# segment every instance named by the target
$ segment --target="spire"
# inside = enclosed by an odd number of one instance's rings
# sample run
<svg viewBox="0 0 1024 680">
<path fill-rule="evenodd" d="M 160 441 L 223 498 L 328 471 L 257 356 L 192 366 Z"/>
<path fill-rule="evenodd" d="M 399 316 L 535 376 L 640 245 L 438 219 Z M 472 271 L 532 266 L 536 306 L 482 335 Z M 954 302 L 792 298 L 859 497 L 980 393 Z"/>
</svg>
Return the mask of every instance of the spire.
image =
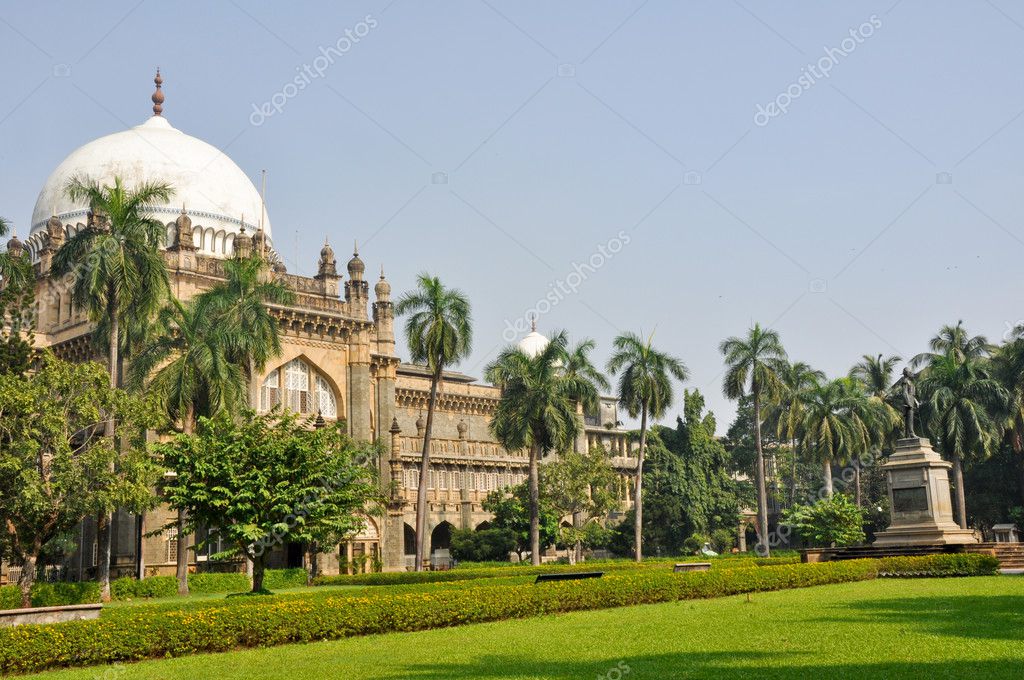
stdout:
<svg viewBox="0 0 1024 680">
<path fill-rule="evenodd" d="M 155 116 L 162 116 L 162 105 L 165 99 L 164 95 L 161 88 L 163 81 L 158 66 L 154 80 L 156 88 L 151 98 L 153 103 L 152 109 Z"/>
<path fill-rule="evenodd" d="M 536 319 L 536 315 L 535 314 L 531 314 L 531 332 L 536 332 L 537 330 Z"/>
</svg>

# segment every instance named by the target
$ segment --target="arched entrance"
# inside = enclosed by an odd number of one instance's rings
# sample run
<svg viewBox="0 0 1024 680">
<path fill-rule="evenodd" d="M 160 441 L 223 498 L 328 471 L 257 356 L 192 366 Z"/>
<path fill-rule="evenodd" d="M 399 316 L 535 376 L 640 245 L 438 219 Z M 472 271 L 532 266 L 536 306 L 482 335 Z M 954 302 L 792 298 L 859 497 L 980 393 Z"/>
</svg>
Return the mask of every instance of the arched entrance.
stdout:
<svg viewBox="0 0 1024 680">
<path fill-rule="evenodd" d="M 454 527 L 451 523 L 444 521 L 435 527 L 431 534 L 431 552 L 438 550 L 449 550 L 451 541 L 451 534 Z"/>
</svg>

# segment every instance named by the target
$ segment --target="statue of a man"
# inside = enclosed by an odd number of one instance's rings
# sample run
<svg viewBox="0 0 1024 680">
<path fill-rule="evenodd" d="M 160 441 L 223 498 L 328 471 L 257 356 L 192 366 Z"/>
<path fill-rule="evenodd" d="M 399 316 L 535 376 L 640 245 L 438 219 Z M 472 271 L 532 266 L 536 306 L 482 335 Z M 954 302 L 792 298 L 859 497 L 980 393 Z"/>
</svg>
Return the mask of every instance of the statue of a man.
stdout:
<svg viewBox="0 0 1024 680">
<path fill-rule="evenodd" d="M 902 382 L 902 394 L 904 405 L 904 436 L 907 438 L 912 438 L 917 436 L 914 431 L 914 415 L 919 406 L 913 381 L 913 375 L 909 368 L 904 368 Z"/>
</svg>

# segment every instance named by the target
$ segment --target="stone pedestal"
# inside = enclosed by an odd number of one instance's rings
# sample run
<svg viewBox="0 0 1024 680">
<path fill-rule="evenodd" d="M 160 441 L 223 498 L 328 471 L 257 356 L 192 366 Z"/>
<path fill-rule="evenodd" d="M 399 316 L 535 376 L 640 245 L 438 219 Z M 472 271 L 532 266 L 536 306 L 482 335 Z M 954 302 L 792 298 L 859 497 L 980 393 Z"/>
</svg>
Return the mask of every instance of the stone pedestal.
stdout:
<svg viewBox="0 0 1024 680">
<path fill-rule="evenodd" d="M 873 545 L 879 547 L 906 545 L 933 545 L 977 543 L 973 531 L 961 529 L 953 518 L 948 472 L 952 465 L 935 452 L 927 438 L 915 438 L 898 439 L 895 451 L 882 467 L 886 469 L 891 513 L 891 523 L 887 530 L 878 534 Z"/>
</svg>

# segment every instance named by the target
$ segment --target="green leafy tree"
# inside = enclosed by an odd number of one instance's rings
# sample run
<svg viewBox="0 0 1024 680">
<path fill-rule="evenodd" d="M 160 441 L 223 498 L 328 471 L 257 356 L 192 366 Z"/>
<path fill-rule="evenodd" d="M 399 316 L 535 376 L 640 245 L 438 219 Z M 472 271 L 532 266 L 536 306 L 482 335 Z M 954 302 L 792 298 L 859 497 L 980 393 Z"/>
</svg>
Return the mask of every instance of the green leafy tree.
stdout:
<svg viewBox="0 0 1024 680">
<path fill-rule="evenodd" d="M 0 252 L 0 373 L 21 374 L 29 370 L 32 357 L 32 344 L 35 326 L 35 282 L 34 269 L 25 249 L 18 243 L 9 242 L 7 250 Z M 8 226 L 0 217 L 0 235 L 6 235 Z"/>
<path fill-rule="evenodd" d="M 723 379 L 723 394 L 730 399 L 738 399 L 747 394 L 751 397 L 753 411 L 751 423 L 754 435 L 755 463 L 755 480 L 757 495 L 757 527 L 760 552 L 769 556 L 767 494 L 762 436 L 762 407 L 765 401 L 772 402 L 777 400 L 782 391 L 782 376 L 788 360 L 778 333 L 755 324 L 743 338 L 731 337 L 723 341 L 719 348 L 724 357 L 726 373 Z"/>
<path fill-rule="evenodd" d="M 1024 506 L 1024 338 L 1018 330 L 1015 336 L 998 350 L 993 358 L 993 376 L 1000 382 L 1007 394 L 1007 400 L 1002 419 L 1006 443 L 1013 455 L 1014 469 L 1012 473 L 1017 482 L 1018 504 Z"/>
<path fill-rule="evenodd" d="M 491 528 L 509 532 L 514 540 L 514 549 L 522 562 L 526 552 L 532 550 L 532 535 L 533 515 L 531 511 L 530 492 L 528 484 L 522 483 L 516 486 L 496 490 L 489 493 L 482 504 L 484 511 L 492 514 L 493 518 L 490 522 Z M 559 531 L 559 515 L 544 499 L 539 499 L 539 509 L 537 523 L 540 544 L 547 545 L 553 544 L 557 539 Z"/>
<path fill-rule="evenodd" d="M 0 253 L 0 284 L 4 287 L 13 286 L 17 288 L 23 288 L 34 283 L 34 274 L 23 247 L 18 241 L 14 241 L 20 248 L 12 248 L 12 243 L 8 243 L 8 248 Z M 0 216 L 0 236 L 6 236 L 11 230 L 10 223 L 4 218 Z"/>
<path fill-rule="evenodd" d="M 713 414 L 704 411 L 705 400 L 698 390 L 684 391 L 683 417 L 678 419 L 676 429 L 657 426 L 652 428 L 647 473 L 647 508 L 644 530 L 648 548 L 661 554 L 676 554 L 683 550 L 684 541 L 693 534 L 709 535 L 722 531 L 728 532 L 730 548 L 739 522 L 740 486 L 732 477 L 730 455 L 723 443 L 715 437 L 716 424 Z"/>
<path fill-rule="evenodd" d="M 489 426 L 497 441 L 509 451 L 529 450 L 528 490 L 529 494 L 531 560 L 534 565 L 540 565 L 542 543 L 541 532 L 541 505 L 539 485 L 539 460 L 546 452 L 565 452 L 571 449 L 582 425 L 577 416 L 578 383 L 564 373 L 568 342 L 566 333 L 562 331 L 555 334 L 546 347 L 534 356 L 529 356 L 517 347 L 507 347 L 486 369 L 487 378 L 501 389 L 501 398 Z"/>
<path fill-rule="evenodd" d="M 147 206 L 167 202 L 174 192 L 168 184 L 144 181 L 133 188 L 126 187 L 120 177 L 115 177 L 113 187 L 87 177 L 75 177 L 68 182 L 65 191 L 71 200 L 87 204 L 91 212 L 88 224 L 64 243 L 55 255 L 51 270 L 53 276 L 69 278 L 73 304 L 88 311 L 90 320 L 95 324 L 94 341 L 107 350 L 110 385 L 117 388 L 121 382 L 121 349 L 127 338 L 124 328 L 141 324 L 157 312 L 169 289 L 167 272 L 160 250 L 166 239 L 166 226 L 147 214 Z M 99 549 L 99 576 L 103 600 L 109 600 L 111 548 L 110 528 L 114 506 L 103 510 L 98 517 Z M 110 419 L 106 425 L 108 436 L 113 436 L 115 423 Z"/>
<path fill-rule="evenodd" d="M 229 360 L 228 349 L 238 344 L 229 336 L 238 330 L 229 324 L 222 324 L 211 314 L 210 306 L 200 304 L 195 300 L 185 304 L 173 298 L 159 313 L 155 331 L 142 344 L 129 370 L 128 386 L 137 391 L 147 391 L 155 397 L 170 423 L 186 434 L 194 432 L 197 416 L 211 417 L 223 412 L 232 413 L 245 403 L 245 376 L 242 368 Z M 179 595 L 188 595 L 188 553 L 186 549 L 185 517 L 183 509 L 179 508 L 177 520 L 178 549 L 176 569 Z"/>
<path fill-rule="evenodd" d="M 866 539 L 863 527 L 865 522 L 863 510 L 850 500 L 846 494 L 836 494 L 831 497 L 821 499 L 810 505 L 797 505 L 783 513 L 783 521 L 790 525 L 803 539 L 813 546 L 822 547 L 840 547 L 860 544 Z"/>
<path fill-rule="evenodd" d="M 343 424 L 334 423 L 321 428 L 311 428 L 309 421 L 301 421 L 292 413 L 258 416 L 247 410 L 238 421 L 225 415 L 199 419 L 196 433 L 178 435 L 172 442 L 155 445 L 167 468 L 175 473 L 165 486 L 165 495 L 171 507 L 185 509 L 189 532 L 208 526 L 212 536 L 233 545 L 231 553 L 245 555 L 253 564 L 252 592 L 264 592 L 263 581 L 268 552 L 285 539 L 306 544 L 328 535 L 342 536 L 358 532 L 362 526 L 364 513 L 383 503 L 373 461 L 375 453 L 368 445 L 351 441 L 345 433 Z"/>
<path fill-rule="evenodd" d="M 621 372 L 618 382 L 618 397 L 630 416 L 640 418 L 640 431 L 634 494 L 634 559 L 638 562 L 642 561 L 643 495 L 643 471 L 649 418 L 656 420 L 663 417 L 672 404 L 674 395 L 671 380 L 685 381 L 688 377 L 687 368 L 678 358 L 652 347 L 653 334 L 645 340 L 636 334 L 626 332 L 615 338 L 614 352 L 608 363 L 608 372 L 614 375 Z"/>
<path fill-rule="evenodd" d="M 988 360 L 964 355 L 959 360 L 956 352 L 932 357 L 923 373 L 920 386 L 922 397 L 922 417 L 927 433 L 938 450 L 952 460 L 957 499 L 957 520 L 961 528 L 967 529 L 966 501 L 964 487 L 964 471 L 965 458 L 970 464 L 983 460 L 991 454 L 1002 434 L 999 414 L 1003 413 L 1009 400 L 1008 391 L 991 375 L 991 365 Z"/>
<path fill-rule="evenodd" d="M 423 569 L 427 539 L 427 494 L 430 466 L 430 448 L 438 391 L 445 368 L 456 364 L 469 355 L 472 345 L 472 330 L 471 307 L 467 297 L 459 290 L 445 287 L 439 278 L 423 273 L 418 276 L 416 289 L 406 293 L 398 300 L 395 309 L 399 316 L 409 315 L 405 325 L 406 338 L 412 361 L 426 365 L 432 375 L 420 464 L 420 478 L 417 496 L 415 569 L 419 571 Z"/>
<path fill-rule="evenodd" d="M 511 530 L 503 528 L 489 528 L 480 530 L 458 529 L 452 532 L 451 539 L 451 553 L 453 558 L 459 561 L 485 562 L 492 561 L 507 561 L 511 552 L 516 548 L 515 536 Z"/>
<path fill-rule="evenodd" d="M 607 460 L 606 452 L 599 448 L 595 448 L 585 453 L 567 452 L 540 467 L 540 494 L 550 505 L 560 517 L 572 517 L 572 526 L 561 531 L 561 541 L 568 546 L 574 546 L 570 561 L 575 562 L 581 559 L 583 546 L 588 537 L 586 526 L 591 518 L 604 518 L 618 503 L 617 487 L 618 476 Z"/>
<path fill-rule="evenodd" d="M 1 556 L 23 566 L 19 583 L 23 607 L 31 606 L 30 593 L 43 549 L 69 533 L 97 508 L 122 507 L 138 513 L 152 507 L 155 501 L 150 489 L 160 473 L 147 453 L 142 431 L 156 424 L 156 408 L 109 385 L 109 377 L 103 366 L 95 363 L 71 364 L 46 353 L 34 372 L 26 374 L 0 373 L 0 543 L 7 554 Z M 106 435 L 105 420 L 115 418 L 117 440 Z"/>
</svg>

